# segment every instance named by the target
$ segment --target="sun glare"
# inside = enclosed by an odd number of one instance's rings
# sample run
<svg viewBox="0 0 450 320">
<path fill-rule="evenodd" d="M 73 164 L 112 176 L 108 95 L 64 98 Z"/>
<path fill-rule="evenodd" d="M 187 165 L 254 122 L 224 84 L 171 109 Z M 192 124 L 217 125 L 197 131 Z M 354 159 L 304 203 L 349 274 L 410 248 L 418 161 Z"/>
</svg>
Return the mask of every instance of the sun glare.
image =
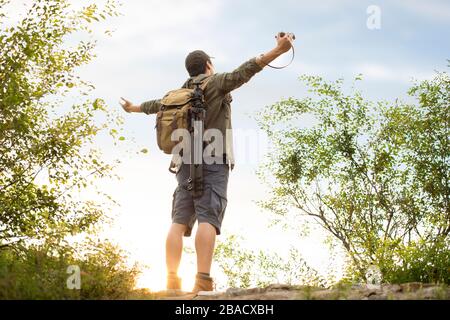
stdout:
<svg viewBox="0 0 450 320">
<path fill-rule="evenodd" d="M 143 269 L 141 274 L 137 281 L 136 288 L 144 288 L 148 289 L 153 292 L 161 291 L 166 289 L 166 272 L 165 268 L 147 268 Z M 195 278 L 196 270 L 195 265 L 188 263 L 190 264 L 185 264 L 180 267 L 179 275 L 182 279 L 182 291 L 189 291 L 193 289 Z"/>
</svg>

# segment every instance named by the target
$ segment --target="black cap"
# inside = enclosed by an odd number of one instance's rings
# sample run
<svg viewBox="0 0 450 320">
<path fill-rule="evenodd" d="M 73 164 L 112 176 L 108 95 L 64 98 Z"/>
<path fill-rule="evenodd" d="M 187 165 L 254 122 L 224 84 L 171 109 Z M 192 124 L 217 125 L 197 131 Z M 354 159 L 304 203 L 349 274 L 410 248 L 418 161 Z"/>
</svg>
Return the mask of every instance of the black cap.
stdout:
<svg viewBox="0 0 450 320">
<path fill-rule="evenodd" d="M 190 76 L 196 76 L 204 72 L 206 67 L 206 62 L 211 62 L 211 57 L 203 51 L 201 50 L 196 50 L 194 51 L 189 53 L 186 58 L 185 61 L 185 66 Z"/>
</svg>

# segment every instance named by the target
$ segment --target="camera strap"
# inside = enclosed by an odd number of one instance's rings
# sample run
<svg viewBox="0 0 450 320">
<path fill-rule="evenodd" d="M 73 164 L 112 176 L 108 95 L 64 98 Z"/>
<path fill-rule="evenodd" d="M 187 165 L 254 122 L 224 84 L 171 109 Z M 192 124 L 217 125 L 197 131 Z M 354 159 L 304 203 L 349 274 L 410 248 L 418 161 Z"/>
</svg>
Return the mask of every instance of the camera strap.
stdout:
<svg viewBox="0 0 450 320">
<path fill-rule="evenodd" d="M 281 69 L 285 68 L 290 65 L 293 61 L 295 57 L 295 50 L 293 44 L 291 43 L 292 56 L 290 61 L 289 63 L 285 65 L 280 67 L 276 66 L 272 66 L 272 65 L 268 64 L 266 65 L 274 69 Z"/>
</svg>

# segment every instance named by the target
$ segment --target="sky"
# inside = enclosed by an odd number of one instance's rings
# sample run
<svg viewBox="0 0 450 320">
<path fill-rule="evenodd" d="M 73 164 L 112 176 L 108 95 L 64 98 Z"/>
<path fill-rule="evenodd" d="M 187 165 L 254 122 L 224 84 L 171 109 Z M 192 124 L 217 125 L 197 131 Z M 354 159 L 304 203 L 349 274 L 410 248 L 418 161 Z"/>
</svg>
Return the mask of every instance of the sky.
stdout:
<svg viewBox="0 0 450 320">
<path fill-rule="evenodd" d="M 223 236 L 238 234 L 244 237 L 244 246 L 284 254 L 291 246 L 297 248 L 311 265 L 326 273 L 330 260 L 329 252 L 323 242 L 325 233 L 314 229 L 308 237 L 299 238 L 298 230 L 284 230 L 278 227 L 269 227 L 271 216 L 259 208 L 255 202 L 267 198 L 268 187 L 263 185 L 255 173 L 267 150 L 264 135 L 257 131 L 257 124 L 253 117 L 255 112 L 284 98 L 290 97 L 303 98 L 308 93 L 297 78 L 302 74 L 320 75 L 330 80 L 342 78 L 349 80 L 362 72 L 364 80 L 359 87 L 367 97 L 374 100 L 404 98 L 412 78 L 423 79 L 432 77 L 434 70 L 445 70 L 450 56 L 450 2 L 443 0 L 422 1 L 418 0 L 367 1 L 363 0 L 321 1 L 279 0 L 275 1 L 199 0 L 131 0 L 123 2 L 120 8 L 121 15 L 100 26 L 94 33 L 98 40 L 96 60 L 79 70 L 81 77 L 95 84 L 94 95 L 104 98 L 111 110 L 121 113 L 118 99 L 122 96 L 136 103 L 162 97 L 167 91 L 180 87 L 188 76 L 184 68 L 184 58 L 191 50 L 202 49 L 215 58 L 213 62 L 217 72 L 231 71 L 245 61 L 273 48 L 277 31 L 295 32 L 295 61 L 284 70 L 264 69 L 247 84 L 233 92 L 232 115 L 235 142 L 239 147 L 236 167 L 231 174 L 228 192 L 228 205 L 223 224 Z M 157 290 L 164 287 L 165 275 L 164 248 L 165 234 L 169 227 L 173 191 L 177 185 L 175 179 L 168 171 L 169 158 L 157 149 L 153 117 L 142 114 L 124 114 L 124 134 L 133 150 L 148 149 L 148 154 L 124 153 L 112 145 L 100 142 L 99 147 L 108 159 L 120 155 L 123 164 L 117 169 L 122 180 L 106 182 L 102 188 L 113 196 L 121 205 L 114 213 L 116 217 L 113 226 L 105 232 L 131 254 L 129 259 L 149 265 L 138 284 Z M 195 266 L 192 260 L 183 260 L 180 273 L 185 279 L 186 290 L 191 288 Z M 245 157 L 245 137 L 248 133 L 258 140 L 257 156 Z M 368 24 L 373 12 L 373 5 L 379 13 L 379 25 Z M 114 30 L 112 37 L 104 37 L 105 27 Z M 21 8 L 19 1 L 12 4 L 15 11 Z M 192 248 L 194 239 L 187 239 L 185 243 Z M 290 56 L 286 55 L 278 63 L 286 62 Z M 87 1 L 76 1 L 77 5 Z"/>
</svg>

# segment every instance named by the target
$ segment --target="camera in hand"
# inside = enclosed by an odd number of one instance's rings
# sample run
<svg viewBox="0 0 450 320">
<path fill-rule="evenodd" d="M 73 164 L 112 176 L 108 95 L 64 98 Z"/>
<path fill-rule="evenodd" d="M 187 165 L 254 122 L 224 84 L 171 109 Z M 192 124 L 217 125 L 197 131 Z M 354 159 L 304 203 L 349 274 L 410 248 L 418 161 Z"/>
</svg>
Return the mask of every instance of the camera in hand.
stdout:
<svg viewBox="0 0 450 320">
<path fill-rule="evenodd" d="M 277 36 L 276 37 L 278 36 L 281 37 L 285 36 L 286 33 L 284 32 L 279 32 Z M 291 33 L 287 33 L 291 35 L 293 40 L 295 40 L 295 34 Z"/>
</svg>

